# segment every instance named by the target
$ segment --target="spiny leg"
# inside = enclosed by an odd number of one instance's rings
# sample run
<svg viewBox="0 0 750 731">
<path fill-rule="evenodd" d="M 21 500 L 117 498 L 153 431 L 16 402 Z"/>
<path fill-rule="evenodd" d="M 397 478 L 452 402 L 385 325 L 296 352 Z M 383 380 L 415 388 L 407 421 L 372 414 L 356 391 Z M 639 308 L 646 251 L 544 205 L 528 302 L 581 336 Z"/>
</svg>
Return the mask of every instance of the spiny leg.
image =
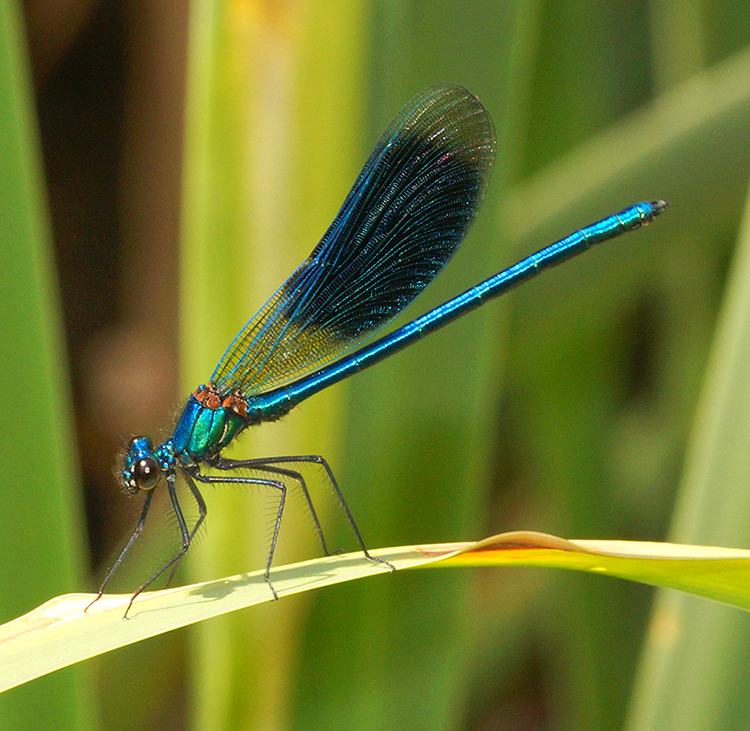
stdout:
<svg viewBox="0 0 750 731">
<path fill-rule="evenodd" d="M 217 475 L 204 475 L 196 470 L 191 477 L 205 484 L 228 484 L 263 485 L 279 490 L 280 494 L 280 499 L 274 526 L 268 560 L 264 577 L 275 599 L 279 599 L 270 577 L 270 571 L 276 549 L 280 527 L 286 500 L 287 486 L 281 481 L 259 478 L 245 477 L 241 476 L 225 477 Z"/>
<path fill-rule="evenodd" d="M 135 540 L 141 533 L 146 522 L 146 517 L 151 506 L 151 500 L 153 499 L 155 490 L 149 490 L 146 494 L 146 498 L 143 502 L 143 508 L 141 511 L 141 515 L 126 544 L 104 578 L 95 599 L 84 609 L 84 613 L 88 612 L 92 605 L 100 600 L 110 580 L 127 553 L 135 542 Z"/>
<path fill-rule="evenodd" d="M 295 480 L 299 484 L 312 518 L 324 555 L 332 555 L 327 546 L 322 526 L 304 477 L 301 472 L 276 466 L 271 462 L 282 462 L 284 458 L 277 460 L 273 458 L 267 461 L 257 460 L 236 460 L 220 458 L 212 466 L 219 470 L 225 471 L 245 468 L 275 474 Z"/>
<path fill-rule="evenodd" d="M 176 478 L 174 472 L 166 477 L 170 499 L 179 525 L 182 538 L 182 545 L 179 551 L 140 587 L 132 595 L 124 616 L 126 618 L 135 599 L 166 571 L 172 567 L 175 567 L 170 575 L 170 581 L 177 567 L 187 551 L 193 538 L 207 515 L 206 505 L 201 494 L 186 472 L 185 474 L 186 482 L 198 506 L 199 516 L 192 530 L 188 531 L 187 525 L 176 493 L 175 482 Z"/>
<path fill-rule="evenodd" d="M 202 495 L 193 482 L 189 473 L 183 472 L 184 478 L 198 507 L 199 513 L 199 519 L 195 524 L 189 534 L 187 540 L 187 545 L 182 553 L 175 562 L 166 583 L 166 587 L 170 586 L 176 572 L 187 550 L 207 514 L 207 508 Z M 175 510 L 183 539 L 183 547 L 185 544 L 185 534 L 187 529 L 183 514 Z M 173 507 L 176 500 L 176 490 L 173 502 Z"/>
<path fill-rule="evenodd" d="M 338 498 L 340 504 L 344 510 L 355 537 L 365 556 L 369 561 L 387 566 L 392 573 L 396 568 L 389 562 L 370 554 L 361 535 L 352 513 L 346 501 L 330 466 L 326 459 L 320 455 L 296 455 L 253 459 L 239 461 L 219 458 L 214 466 L 218 469 L 233 469 L 242 468 L 265 469 L 269 471 L 275 465 L 281 463 L 309 463 L 323 466 Z M 305 488 L 305 495 L 315 520 L 316 525 L 322 541 L 322 531 L 309 494 Z"/>
</svg>

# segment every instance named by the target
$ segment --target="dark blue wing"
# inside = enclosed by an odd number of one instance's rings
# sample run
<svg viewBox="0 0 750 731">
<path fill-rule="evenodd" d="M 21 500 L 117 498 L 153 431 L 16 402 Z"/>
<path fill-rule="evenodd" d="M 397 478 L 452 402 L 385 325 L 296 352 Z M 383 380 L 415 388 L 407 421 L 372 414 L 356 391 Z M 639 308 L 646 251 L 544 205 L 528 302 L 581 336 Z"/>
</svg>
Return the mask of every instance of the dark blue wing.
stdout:
<svg viewBox="0 0 750 731">
<path fill-rule="evenodd" d="M 404 106 L 378 142 L 333 223 L 312 253 L 237 336 L 213 373 L 212 380 L 221 391 L 239 389 L 248 396 L 296 379 L 341 356 L 395 317 L 423 290 L 449 260 L 462 241 L 483 199 L 494 159 L 495 141 L 491 118 L 480 102 L 459 85 L 441 85 L 424 90 Z"/>
</svg>

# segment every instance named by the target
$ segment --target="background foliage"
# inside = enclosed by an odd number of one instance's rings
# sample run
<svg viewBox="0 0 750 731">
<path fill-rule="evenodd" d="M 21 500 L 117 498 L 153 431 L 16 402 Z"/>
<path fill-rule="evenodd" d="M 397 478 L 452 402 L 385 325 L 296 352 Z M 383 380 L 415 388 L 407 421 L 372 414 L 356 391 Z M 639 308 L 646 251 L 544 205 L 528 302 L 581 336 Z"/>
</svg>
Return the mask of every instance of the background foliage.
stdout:
<svg viewBox="0 0 750 731">
<path fill-rule="evenodd" d="M 10 618 L 62 590 L 88 588 L 81 565 L 86 527 L 98 576 L 138 510 L 115 491 L 111 471 L 122 439 L 134 433 L 164 434 L 177 404 L 206 377 L 237 330 L 310 250 L 334 215 L 373 143 L 404 101 L 421 87 L 441 81 L 459 82 L 481 98 L 496 120 L 499 164 L 482 214 L 457 258 L 409 313 L 421 312 L 554 239 L 639 199 L 666 197 L 672 208 L 654 226 L 578 259 L 370 371 L 311 400 L 287 418 L 245 437 L 236 454 L 323 453 L 331 460 L 369 546 L 468 539 L 523 527 L 575 538 L 668 539 L 749 547 L 742 379 L 728 380 L 717 353 L 731 327 L 723 325 L 706 369 L 723 298 L 723 324 L 747 287 L 732 257 L 745 204 L 750 145 L 750 11 L 743 2 L 378 2 L 27 3 L 22 10 L 8 0 L 2 7 L 2 161 L 2 306 L 8 309 L 0 354 L 6 387 L 0 421 L 4 475 L 2 620 Z M 357 728 L 578 729 L 738 727 L 747 718 L 747 615 L 672 594 L 660 600 L 644 647 L 652 592 L 634 584 L 563 572 L 506 570 L 401 573 L 253 609 L 131 647 L 2 695 L 0 709 L 19 728 L 47 728 L 49 712 L 56 728 Z M 259 495 L 210 493 L 208 528 L 186 569 L 203 580 L 261 566 L 267 543 L 267 505 Z M 304 517 L 287 516 L 280 560 L 303 557 L 313 548 Z M 76 435 L 84 491 L 72 480 Z M 733 440 L 718 428 L 719 413 L 737 428 Z M 122 587 L 134 586 L 144 569 L 134 564 Z M 734 298 L 723 295 L 730 265 Z"/>
</svg>

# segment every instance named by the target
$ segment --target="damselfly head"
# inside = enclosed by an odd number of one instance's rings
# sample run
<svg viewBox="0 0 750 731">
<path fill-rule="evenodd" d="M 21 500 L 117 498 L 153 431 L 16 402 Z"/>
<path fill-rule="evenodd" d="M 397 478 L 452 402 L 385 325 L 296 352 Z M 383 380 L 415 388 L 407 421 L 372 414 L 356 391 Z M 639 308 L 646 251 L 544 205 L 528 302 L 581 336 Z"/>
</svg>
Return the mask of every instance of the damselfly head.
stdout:
<svg viewBox="0 0 750 731">
<path fill-rule="evenodd" d="M 123 462 L 122 477 L 125 491 L 133 495 L 141 491 L 148 491 L 155 487 L 161 476 L 161 469 L 155 457 L 153 445 L 149 437 L 135 437 L 130 442 Z"/>
</svg>

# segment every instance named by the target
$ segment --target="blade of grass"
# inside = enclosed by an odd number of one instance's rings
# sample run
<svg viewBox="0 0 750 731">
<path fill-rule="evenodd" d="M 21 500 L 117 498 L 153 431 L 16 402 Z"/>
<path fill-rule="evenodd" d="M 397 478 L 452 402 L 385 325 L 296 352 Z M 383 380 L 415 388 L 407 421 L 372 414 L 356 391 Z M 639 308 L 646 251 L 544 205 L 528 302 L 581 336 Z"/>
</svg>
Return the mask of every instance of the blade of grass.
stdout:
<svg viewBox="0 0 750 731">
<path fill-rule="evenodd" d="M 72 439 L 73 427 L 57 289 L 54 279 L 50 232 L 43 187 L 42 168 L 22 21 L 16 2 L 0 5 L 0 219 L 2 227 L 0 254 L 0 320 L 3 324 L 0 375 L 7 394 L 0 402 L 0 471 L 3 476 L 3 508 L 0 519 L 0 616 L 5 620 L 46 597 L 81 583 L 83 574 L 83 521 L 77 495 Z M 87 678 L 77 668 L 5 696 L 0 703 L 0 727 L 18 729 L 81 729 L 94 727 L 96 712 Z"/>
<path fill-rule="evenodd" d="M 140 640 L 256 604 L 273 601 L 262 570 L 208 582 L 141 594 L 124 617 L 131 595 L 105 595 L 85 613 L 95 594 L 69 594 L 52 599 L 24 616 L 0 626 L 0 692 L 63 667 Z M 442 566 L 531 566 L 568 569 L 629 579 L 660 586 L 669 586 L 750 610 L 750 551 L 646 542 L 569 540 L 538 533 L 518 531 L 488 538 L 480 542 L 397 547 L 378 550 L 375 554 L 393 564 L 398 570 Z M 317 559 L 277 568 L 273 574 L 274 588 L 283 597 L 390 571 L 367 560 L 360 552 Z"/>
<path fill-rule="evenodd" d="M 683 482 L 671 532 L 675 540 L 705 540 L 719 544 L 747 545 L 750 541 L 750 459 L 747 446 L 750 441 L 750 371 L 747 366 L 750 355 L 750 203 L 749 199 L 711 356 L 688 455 Z M 750 638 L 750 622 L 724 608 L 704 605 L 681 595 L 661 594 L 655 606 L 631 708 L 628 729 L 680 729 L 718 727 L 737 727 L 746 721 L 748 710 L 747 703 L 737 699 L 748 696 L 750 689 L 744 680 L 750 668 L 744 649 Z"/>
<path fill-rule="evenodd" d="M 675 217 L 674 209 L 684 212 L 681 219 L 692 226 L 731 207 L 742 207 L 742 198 L 738 197 L 750 162 L 750 149 L 746 143 L 746 131 L 750 125 L 750 49 L 694 77 L 609 128 L 513 190 L 503 199 L 501 213 L 508 237 L 523 242 L 533 239 L 547 240 L 563 227 L 577 225 L 570 218 L 572 210 L 578 215 L 595 218 L 606 201 L 619 198 L 624 205 L 651 193 L 669 201 L 672 206 L 671 215 Z"/>
<path fill-rule="evenodd" d="M 194 3 L 191 30 L 187 116 L 184 239 L 182 256 L 184 381 L 186 390 L 205 380 L 236 333 L 311 250 L 345 196 L 347 184 L 355 177 L 362 108 L 363 34 L 367 13 L 366 6 L 339 1 L 325 6 L 292 5 L 257 8 L 222 2 Z M 194 724 L 204 730 L 248 725 L 263 717 L 270 726 L 278 726 L 290 707 L 298 654 L 296 647 L 304 630 L 305 601 L 299 599 L 247 617 L 228 617 L 197 629 L 192 698 L 195 705 Z M 269 497 L 246 490 L 224 490 L 216 501 L 207 493 L 210 514 L 205 538 L 190 559 L 202 577 L 222 575 L 265 563 L 269 546 Z M 322 453 L 335 463 L 342 428 L 339 404 L 343 390 L 322 394 L 315 409 L 299 409 L 282 421 L 245 434 L 233 454 L 247 456 Z M 306 518 L 291 501 L 283 522 L 278 558 L 303 555 L 314 537 Z M 205 282 L 220 283 L 218 287 L 192 285 Z"/>
</svg>

